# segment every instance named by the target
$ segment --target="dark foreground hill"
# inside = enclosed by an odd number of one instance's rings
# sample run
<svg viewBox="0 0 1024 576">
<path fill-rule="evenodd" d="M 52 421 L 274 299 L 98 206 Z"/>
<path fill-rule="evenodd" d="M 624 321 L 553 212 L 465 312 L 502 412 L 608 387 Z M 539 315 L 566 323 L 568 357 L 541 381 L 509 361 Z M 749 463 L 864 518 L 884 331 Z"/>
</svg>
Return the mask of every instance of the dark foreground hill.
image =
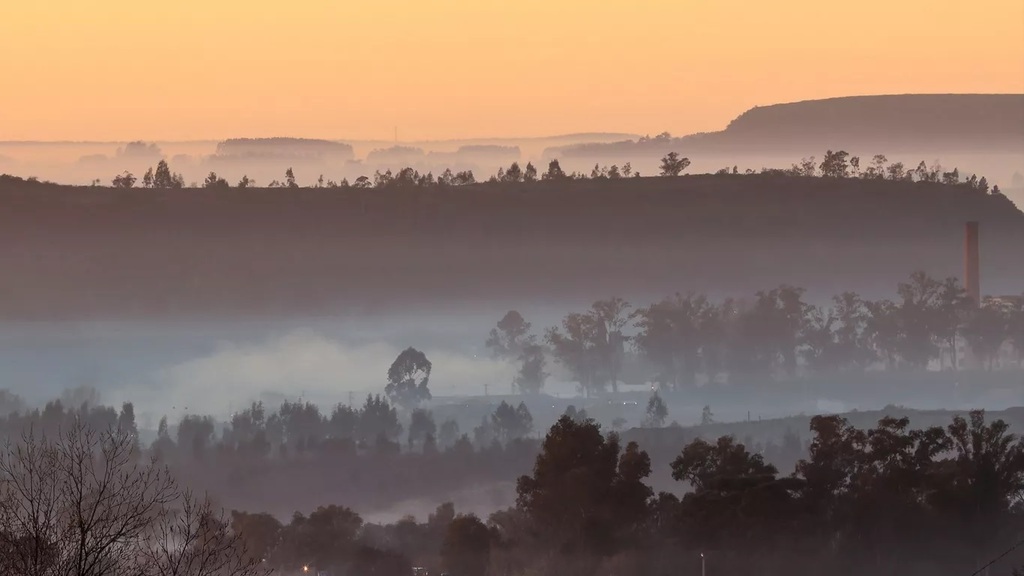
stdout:
<svg viewBox="0 0 1024 576">
<path fill-rule="evenodd" d="M 462 309 L 478 301 L 498 306 L 589 301 L 615 293 L 639 301 L 685 290 L 743 293 L 785 282 L 808 287 L 813 298 L 851 289 L 870 295 L 891 294 L 896 283 L 918 268 L 940 277 L 960 274 L 963 221 L 981 221 L 983 290 L 987 293 L 1024 291 L 1024 215 L 1004 197 L 957 186 L 926 183 L 810 178 L 763 174 L 473 185 L 453 188 L 359 189 L 123 190 L 63 187 L 6 180 L 0 183 L 0 318 L 17 319 L 166 315 L 326 313 L 348 310 Z"/>
</svg>

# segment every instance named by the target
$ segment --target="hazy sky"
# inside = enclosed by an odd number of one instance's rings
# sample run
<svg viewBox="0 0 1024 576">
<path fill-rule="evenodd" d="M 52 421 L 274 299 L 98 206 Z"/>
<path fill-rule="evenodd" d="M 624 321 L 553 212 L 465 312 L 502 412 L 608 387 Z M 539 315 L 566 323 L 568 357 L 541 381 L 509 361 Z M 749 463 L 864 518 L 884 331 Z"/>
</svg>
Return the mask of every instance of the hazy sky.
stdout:
<svg viewBox="0 0 1024 576">
<path fill-rule="evenodd" d="M 341 138 L 391 138 L 396 125 L 401 139 L 542 135 L 583 131 L 686 132 L 716 129 L 751 105 L 853 94 L 928 92 L 1024 92 L 1024 2 L 1020 0 L 878 0 L 839 2 L 792 0 L 188 0 L 10 0 L 0 5 L 0 139 L 190 139 L 280 135 Z"/>
</svg>

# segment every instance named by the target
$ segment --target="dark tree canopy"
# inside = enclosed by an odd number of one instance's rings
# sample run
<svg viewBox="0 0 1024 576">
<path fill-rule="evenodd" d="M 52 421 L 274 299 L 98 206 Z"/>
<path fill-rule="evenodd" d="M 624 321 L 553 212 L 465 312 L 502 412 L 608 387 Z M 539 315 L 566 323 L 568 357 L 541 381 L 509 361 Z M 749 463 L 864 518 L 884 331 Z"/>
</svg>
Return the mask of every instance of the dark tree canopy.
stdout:
<svg viewBox="0 0 1024 576">
<path fill-rule="evenodd" d="M 659 427 L 663 426 L 668 415 L 668 410 L 665 403 L 656 391 L 650 398 L 646 407 L 644 425 L 652 427 Z"/>
<path fill-rule="evenodd" d="M 458 515 L 452 519 L 447 528 L 441 550 L 442 565 L 452 574 L 471 576 L 486 576 L 488 570 L 492 537 L 492 533 L 484 523 L 474 515 Z"/>
<path fill-rule="evenodd" d="M 689 159 L 684 157 L 680 157 L 677 152 L 669 152 L 661 161 L 660 171 L 662 176 L 679 176 L 691 163 Z"/>
<path fill-rule="evenodd" d="M 610 554 L 616 533 L 632 527 L 629 521 L 642 517 L 651 491 L 643 482 L 650 472 L 650 461 L 646 454 L 632 444 L 620 455 L 619 439 L 613 434 L 607 438 L 601 434 L 599 426 L 592 421 L 577 422 L 563 415 L 546 436 L 531 476 L 521 476 L 517 483 L 517 507 L 529 516 L 545 532 L 555 550 Z"/>
<path fill-rule="evenodd" d="M 387 384 L 385 391 L 389 399 L 397 405 L 407 410 L 413 409 L 422 402 L 431 398 L 428 383 L 432 365 L 425 354 L 414 348 L 410 347 L 401 352 L 389 369 L 387 375 Z"/>
<path fill-rule="evenodd" d="M 532 342 L 529 333 L 532 325 L 524 319 L 518 311 L 513 310 L 506 313 L 498 322 L 496 327 L 491 330 L 485 344 L 496 358 L 516 358 L 522 353 L 525 346 Z"/>
</svg>

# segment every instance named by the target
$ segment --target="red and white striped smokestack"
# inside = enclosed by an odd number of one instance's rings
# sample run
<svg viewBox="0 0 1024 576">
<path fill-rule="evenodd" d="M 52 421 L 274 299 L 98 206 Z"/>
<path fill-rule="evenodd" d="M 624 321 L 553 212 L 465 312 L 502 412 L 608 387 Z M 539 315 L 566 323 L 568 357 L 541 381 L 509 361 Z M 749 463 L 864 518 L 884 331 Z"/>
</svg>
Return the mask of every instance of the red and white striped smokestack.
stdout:
<svg viewBox="0 0 1024 576">
<path fill-rule="evenodd" d="M 964 248 L 965 252 L 964 259 L 964 286 L 967 292 L 968 297 L 972 299 L 973 305 L 977 306 L 981 304 L 980 274 L 979 223 L 976 221 L 970 221 L 966 223 L 965 229 Z"/>
</svg>

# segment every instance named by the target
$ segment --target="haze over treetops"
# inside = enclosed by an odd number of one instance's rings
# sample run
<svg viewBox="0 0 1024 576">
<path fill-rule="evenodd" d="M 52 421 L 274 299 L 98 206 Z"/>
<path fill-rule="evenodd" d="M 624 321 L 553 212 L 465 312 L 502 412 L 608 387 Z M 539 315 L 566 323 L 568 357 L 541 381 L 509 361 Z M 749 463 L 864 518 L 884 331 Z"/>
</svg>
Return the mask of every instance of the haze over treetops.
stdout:
<svg viewBox="0 0 1024 576">
<path fill-rule="evenodd" d="M 294 136 L 336 138 L 392 138 L 396 126 L 402 139 L 447 138 L 493 135 L 521 136 L 601 130 L 637 133 L 690 133 L 721 128 L 740 111 L 759 104 L 858 94 L 1024 93 L 1024 5 L 1018 0 L 982 0 L 973 2 L 881 1 L 832 4 L 808 1 L 670 0 L 583 2 L 579 0 L 495 2 L 384 0 L 360 3 L 319 0 L 140 3 L 118 0 L 85 3 L 72 0 L 12 3 L 0 10 L 0 76 L 6 79 L 0 98 L 0 140 L 43 140 L 218 139 L 235 136 Z"/>
</svg>

